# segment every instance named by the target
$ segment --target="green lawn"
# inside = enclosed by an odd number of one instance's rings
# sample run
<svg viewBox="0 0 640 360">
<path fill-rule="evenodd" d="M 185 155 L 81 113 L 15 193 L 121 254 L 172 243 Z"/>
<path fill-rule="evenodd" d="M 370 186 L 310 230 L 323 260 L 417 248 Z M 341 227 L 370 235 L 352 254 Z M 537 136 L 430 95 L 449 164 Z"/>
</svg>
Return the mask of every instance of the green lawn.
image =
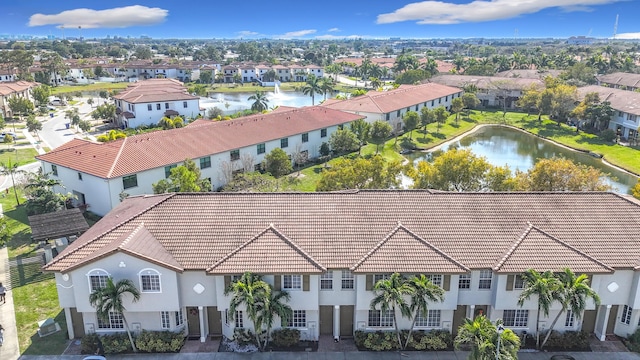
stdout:
<svg viewBox="0 0 640 360">
<path fill-rule="evenodd" d="M 15 149 L 6 145 L 0 145 L 0 163 L 7 163 L 9 160 L 13 163 L 17 163 L 19 166 L 34 162 L 36 161 L 35 156 L 38 154 L 36 149 L 30 147 L 26 148 L 21 148 Z"/>
<path fill-rule="evenodd" d="M 81 92 L 98 92 L 104 90 L 108 91 L 111 90 L 121 90 L 126 88 L 129 84 L 128 82 L 112 83 L 108 83 L 98 83 L 78 85 L 68 85 L 53 87 L 51 89 L 51 95 L 58 95 L 70 93 Z"/>
</svg>

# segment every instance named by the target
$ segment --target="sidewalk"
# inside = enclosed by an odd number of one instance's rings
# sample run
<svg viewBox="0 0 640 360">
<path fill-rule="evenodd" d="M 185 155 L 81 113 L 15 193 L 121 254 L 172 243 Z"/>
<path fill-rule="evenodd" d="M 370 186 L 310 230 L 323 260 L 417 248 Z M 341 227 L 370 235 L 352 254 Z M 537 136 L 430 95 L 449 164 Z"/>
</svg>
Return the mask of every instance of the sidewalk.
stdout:
<svg viewBox="0 0 640 360">
<path fill-rule="evenodd" d="M 4 329 L 4 341 L 3 346 L 0 347 L 0 359 L 5 360 L 14 360 L 19 358 L 19 349 L 17 331 L 12 293 L 10 285 L 10 281 L 8 259 L 8 249 L 4 247 L 0 249 L 0 280 L 7 289 L 6 298 L 6 303 L 0 303 L 0 322 Z"/>
</svg>

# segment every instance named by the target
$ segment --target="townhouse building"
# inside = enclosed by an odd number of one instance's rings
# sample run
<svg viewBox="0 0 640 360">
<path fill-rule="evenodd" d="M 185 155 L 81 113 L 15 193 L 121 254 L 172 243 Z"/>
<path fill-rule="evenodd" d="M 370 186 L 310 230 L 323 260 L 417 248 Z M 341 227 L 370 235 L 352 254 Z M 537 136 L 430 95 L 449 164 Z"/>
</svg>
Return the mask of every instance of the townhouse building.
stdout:
<svg viewBox="0 0 640 360">
<path fill-rule="evenodd" d="M 370 91 L 364 95 L 344 100 L 329 99 L 320 106 L 354 113 L 366 116 L 366 120 L 371 123 L 377 120 L 388 122 L 396 132 L 401 131 L 403 126 L 402 118 L 409 111 L 420 112 L 423 107 L 432 109 L 441 106 L 449 108 L 453 99 L 462 96 L 463 91 L 458 88 L 432 83 L 414 86 L 410 85 L 402 85 L 397 89 L 385 91 Z"/>
<path fill-rule="evenodd" d="M 209 178 L 214 190 L 231 180 L 233 172 L 258 170 L 266 155 L 276 148 L 282 148 L 292 159 L 305 158 L 312 159 L 318 157 L 321 144 L 329 141 L 331 134 L 339 128 L 363 117 L 358 115 L 320 107 L 305 107 L 300 109 L 281 107 L 272 113 L 255 115 L 222 122 L 198 120 L 183 128 L 141 134 L 106 143 L 98 143 L 81 139 L 74 140 L 38 157 L 44 172 L 61 182 L 64 188 L 56 187 L 55 191 L 76 194 L 77 205 L 88 204 L 91 211 L 102 216 L 120 203 L 120 194 L 136 195 L 153 193 L 152 184 L 168 177 L 171 169 L 183 163 L 185 159 L 193 159 L 199 167 L 203 178 Z"/>
<path fill-rule="evenodd" d="M 28 99 L 33 102 L 33 98 L 31 92 L 31 90 L 39 85 L 38 83 L 25 81 L 17 81 L 13 82 L 0 82 L 0 114 L 4 118 L 11 117 L 14 115 L 9 105 L 8 100 L 12 97 L 23 97 Z"/>
<path fill-rule="evenodd" d="M 623 89 L 595 85 L 586 86 L 578 88 L 578 93 L 579 101 L 582 101 L 587 94 L 592 93 L 597 93 L 601 102 L 607 101 L 615 112 L 608 123 L 607 128 L 615 131 L 620 136 L 621 140 L 634 141 L 638 141 L 638 130 L 640 127 L 640 93 L 634 91 L 622 90 Z"/>
<path fill-rule="evenodd" d="M 520 334 L 536 331 L 537 303 L 535 297 L 520 306 L 516 303 L 524 285 L 520 274 L 528 269 L 558 272 L 565 268 L 588 275 L 591 287 L 599 294 L 600 304 L 589 301 L 583 314 L 564 313 L 559 303 L 552 303 L 549 316 L 540 315 L 540 329 L 548 329 L 553 318 L 560 313 L 556 331 L 579 330 L 593 333 L 602 341 L 608 333 L 626 336 L 634 332 L 640 324 L 640 228 L 640 202 L 628 196 L 608 192 L 516 193 L 455 193 L 420 190 L 370 190 L 364 191 L 313 193 L 185 193 L 128 197 L 43 268 L 55 274 L 60 304 L 65 312 L 70 338 L 85 334 L 124 331 L 122 317 L 114 312 L 106 322 L 99 319 L 88 300 L 90 292 L 104 285 L 108 277 L 132 280 L 142 293 L 137 303 L 125 296 L 125 314 L 134 331 L 147 330 L 181 331 L 204 342 L 208 336 L 223 335 L 231 338 L 235 328 L 253 328 L 244 308 L 239 308 L 234 322 L 227 315 L 231 295 L 225 295 L 223 290 L 243 272 L 258 273 L 277 290 L 289 291 L 293 318 L 285 326 L 299 329 L 303 339 L 314 340 L 323 335 L 337 337 L 353 336 L 354 331 L 393 330 L 392 310 L 385 312 L 371 308 L 373 283 L 396 272 L 406 275 L 425 274 L 446 292 L 444 302 L 429 304 L 429 312 L 418 317 L 415 328 L 424 330 L 441 329 L 455 333 L 464 320 L 482 313 Z M 411 323 L 400 316 L 399 328 L 407 329 Z"/>
<path fill-rule="evenodd" d="M 625 90 L 630 91 L 638 91 L 640 88 L 640 74 L 619 72 L 609 74 L 601 75 L 596 76 L 597 85 L 609 87 L 617 89 Z"/>
<path fill-rule="evenodd" d="M 0 82 L 15 82 L 17 79 L 17 74 L 13 73 L 13 72 L 6 69 L 0 69 Z"/>
<path fill-rule="evenodd" d="M 200 114 L 199 97 L 189 94 L 185 86 L 180 81 L 173 79 L 163 79 L 159 78 L 140 81 L 130 84 L 126 89 L 112 97 L 116 107 L 116 126 L 124 128 L 130 127 L 134 128 L 144 125 L 154 125 L 164 117 L 180 116 L 186 119 L 195 118 Z"/>
</svg>

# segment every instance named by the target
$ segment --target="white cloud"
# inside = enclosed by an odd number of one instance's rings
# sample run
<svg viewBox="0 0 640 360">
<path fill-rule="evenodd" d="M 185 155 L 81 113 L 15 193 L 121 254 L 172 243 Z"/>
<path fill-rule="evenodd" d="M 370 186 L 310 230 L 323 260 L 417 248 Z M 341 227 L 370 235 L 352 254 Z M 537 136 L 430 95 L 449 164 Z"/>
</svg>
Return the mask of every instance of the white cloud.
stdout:
<svg viewBox="0 0 640 360">
<path fill-rule="evenodd" d="M 307 30 L 303 30 L 288 32 L 284 34 L 280 35 L 275 35 L 272 37 L 276 38 L 280 38 L 284 39 L 293 38 L 304 37 L 304 36 L 316 33 L 316 29 L 309 29 Z"/>
<path fill-rule="evenodd" d="M 408 4 L 390 13 L 377 15 L 377 23 L 381 24 L 408 21 L 415 21 L 419 24 L 452 24 L 468 22 L 484 22 L 511 18 L 526 14 L 535 13 L 548 8 L 560 8 L 566 11 L 584 11 L 591 10 L 590 6 L 607 4 L 626 0 L 476 0 L 465 4 L 458 4 L 440 1 L 425 1 Z"/>
<path fill-rule="evenodd" d="M 241 31 L 237 32 L 238 36 L 245 37 L 254 36 L 259 35 L 259 33 L 254 31 L 250 31 L 244 30 L 246 31 Z"/>
<path fill-rule="evenodd" d="M 66 28 L 122 28 L 134 26 L 139 26 L 154 25 L 163 22 L 168 15 L 168 10 L 137 5 L 101 10 L 82 8 L 67 10 L 57 14 L 48 15 L 44 14 L 34 14 L 30 17 L 28 25 L 33 26 L 55 25 Z"/>
<path fill-rule="evenodd" d="M 640 32 L 636 32 L 634 33 L 624 33 L 616 34 L 615 38 L 618 39 L 640 39 Z"/>
<path fill-rule="evenodd" d="M 369 38 L 373 38 L 372 36 L 366 35 L 354 35 L 342 36 L 327 34 L 323 35 L 321 35 L 315 36 L 315 39 L 322 40 L 335 40 L 348 39 Z"/>
<path fill-rule="evenodd" d="M 330 32 L 339 32 L 340 30 L 339 28 L 335 27 L 333 28 L 331 28 L 326 31 Z"/>
</svg>

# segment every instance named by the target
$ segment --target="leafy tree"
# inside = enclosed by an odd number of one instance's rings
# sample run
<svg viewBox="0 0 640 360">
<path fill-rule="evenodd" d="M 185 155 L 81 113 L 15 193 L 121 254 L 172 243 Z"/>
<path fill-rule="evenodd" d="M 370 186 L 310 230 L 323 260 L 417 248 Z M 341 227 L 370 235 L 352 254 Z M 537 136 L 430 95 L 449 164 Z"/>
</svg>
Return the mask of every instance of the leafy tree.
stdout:
<svg viewBox="0 0 640 360">
<path fill-rule="evenodd" d="M 417 127 L 420 120 L 420 117 L 417 112 L 413 111 L 409 111 L 404 114 L 403 119 L 404 126 L 405 130 L 409 133 L 409 138 L 411 141 L 412 137 L 412 131 Z"/>
<path fill-rule="evenodd" d="M 93 98 L 88 98 L 87 100 L 87 104 L 89 104 L 93 110 L 93 106 L 94 102 Z"/>
<path fill-rule="evenodd" d="M 441 125 L 445 123 L 450 114 L 443 105 L 438 107 L 432 110 L 433 112 L 434 117 L 438 125 L 437 126 L 437 132 L 439 135 L 439 132 Z"/>
<path fill-rule="evenodd" d="M 495 325 L 484 315 L 480 315 L 473 319 L 466 318 L 464 323 L 459 327 L 457 336 L 454 341 L 456 348 L 463 346 L 470 347 L 470 353 L 467 359 L 474 360 L 491 360 L 496 359 L 498 336 L 500 336 L 500 350 L 499 359 L 504 360 L 518 360 L 517 353 L 520 347 L 520 338 L 512 330 L 507 328 L 503 330 L 500 335 L 497 331 L 497 325 L 503 322 L 499 319 Z"/>
<path fill-rule="evenodd" d="M 126 134 L 123 132 L 119 130 L 110 130 L 107 134 L 101 135 L 97 137 L 97 141 L 100 142 L 108 142 L 118 140 L 116 139 L 126 138 Z"/>
<path fill-rule="evenodd" d="M 105 90 L 101 90 L 99 93 L 99 97 L 104 100 L 108 99 L 109 95 L 109 93 Z"/>
<path fill-rule="evenodd" d="M 32 89 L 32 95 L 34 99 L 34 100 L 38 106 L 42 106 L 47 104 L 51 93 L 49 86 L 43 84 Z"/>
<path fill-rule="evenodd" d="M 516 172 L 516 176 L 519 189 L 525 191 L 610 191 L 612 187 L 604 182 L 604 174 L 599 170 L 590 166 L 577 164 L 568 159 L 555 157 L 548 159 L 540 159 L 534 166 L 526 172 Z"/>
<path fill-rule="evenodd" d="M 411 335 L 414 328 L 416 320 L 419 315 L 425 316 L 428 312 L 428 304 L 431 302 L 443 302 L 445 293 L 442 288 L 432 283 L 430 279 L 423 274 L 415 275 L 406 281 L 411 288 L 409 309 L 410 311 L 410 318 L 412 322 L 406 341 L 403 348 L 406 349 L 411 339 Z"/>
<path fill-rule="evenodd" d="M 96 108 L 91 114 L 93 119 L 103 119 L 111 121 L 115 121 L 116 117 L 116 108 L 115 104 L 110 104 L 106 103 L 96 107 Z"/>
<path fill-rule="evenodd" d="M 58 86 L 58 79 L 68 71 L 68 67 L 65 65 L 64 60 L 59 54 L 55 53 L 51 53 L 44 55 L 41 61 L 42 66 L 48 71 L 49 78 L 53 78 L 54 86 Z"/>
<path fill-rule="evenodd" d="M 462 98 L 458 97 L 458 98 L 453 99 L 451 104 L 451 108 L 450 108 L 452 113 L 455 114 L 455 120 L 457 124 L 459 117 L 459 113 L 465 108 Z"/>
<path fill-rule="evenodd" d="M 537 312 L 535 334 L 536 332 L 536 348 L 540 349 L 539 327 L 540 315 L 544 314 L 545 318 L 549 316 L 550 308 L 553 302 L 557 300 L 557 290 L 560 284 L 554 275 L 551 271 L 546 271 L 543 273 L 539 273 L 533 269 L 529 269 L 521 275 L 524 281 L 524 288 L 518 299 L 518 305 L 522 307 L 525 301 L 530 299 L 533 295 L 537 297 Z"/>
<path fill-rule="evenodd" d="M 520 98 L 516 103 L 519 108 L 524 109 L 527 113 L 527 117 L 531 111 L 538 109 L 540 98 L 542 92 L 536 85 L 532 85 L 524 90 L 523 94 Z"/>
<path fill-rule="evenodd" d="M 553 96 L 551 102 L 551 115 L 555 117 L 559 125 L 561 122 L 565 121 L 575 106 L 576 101 L 577 97 L 577 91 L 575 86 L 560 84 L 552 89 Z"/>
<path fill-rule="evenodd" d="M 11 110 L 13 114 L 17 114 L 21 117 L 34 112 L 34 104 L 28 99 L 24 97 L 12 96 L 8 98 L 8 105 Z"/>
<path fill-rule="evenodd" d="M 412 69 L 404 72 L 396 76 L 395 83 L 398 84 L 407 84 L 412 85 L 420 82 L 428 78 L 428 74 L 424 70 L 418 69 Z"/>
<path fill-rule="evenodd" d="M 329 77 L 323 77 L 319 79 L 319 86 L 324 96 L 324 100 L 328 99 L 327 98 L 327 94 L 330 94 L 333 90 L 334 92 L 334 86 L 335 84 L 333 79 Z"/>
<path fill-rule="evenodd" d="M 71 125 L 74 126 L 78 126 L 81 120 L 78 108 L 75 107 L 65 112 L 65 119 L 69 120 Z"/>
<path fill-rule="evenodd" d="M 28 215 L 33 215 L 53 212 L 64 209 L 67 201 L 75 197 L 71 194 L 59 194 L 54 191 L 54 186 L 64 187 L 59 180 L 49 178 L 49 173 L 43 173 L 42 168 L 37 172 L 28 174 L 24 188 L 25 195 L 27 199 L 25 207 Z"/>
<path fill-rule="evenodd" d="M 152 185 L 154 193 L 157 194 L 171 192 L 206 192 L 211 190 L 211 185 L 208 179 L 202 179 L 200 170 L 193 160 L 189 159 L 185 159 L 184 164 L 171 169 L 168 179 L 163 179 Z"/>
<path fill-rule="evenodd" d="M 228 315 L 231 320 L 234 320 L 237 309 L 244 303 L 248 319 L 252 321 L 254 328 L 256 344 L 260 347 L 260 329 L 262 329 L 262 319 L 260 316 L 260 307 L 266 300 L 271 298 L 271 288 L 269 284 L 264 281 L 260 275 L 254 274 L 246 271 L 237 281 L 231 283 L 224 291 L 224 295 L 232 295 L 229 305 Z"/>
<path fill-rule="evenodd" d="M 480 104 L 480 100 L 477 97 L 475 93 L 464 93 L 462 97 L 463 107 L 466 109 L 470 110 L 474 109 Z"/>
<path fill-rule="evenodd" d="M 269 174 L 262 174 L 258 172 L 245 172 L 234 175 L 233 180 L 224 185 L 221 191 L 224 192 L 267 192 L 290 191 L 294 191 L 300 180 L 294 177 L 284 177 L 277 179 Z"/>
<path fill-rule="evenodd" d="M 399 348 L 403 346 L 398 326 L 397 315 L 395 310 L 399 309 L 402 317 L 411 317 L 411 309 L 405 298 L 413 293 L 413 289 L 406 281 L 403 276 L 398 273 L 394 273 L 387 279 L 379 280 L 374 286 L 374 297 L 371 301 L 370 306 L 372 310 L 380 310 L 382 314 L 390 310 L 393 314 L 393 324 L 397 339 Z"/>
<path fill-rule="evenodd" d="M 180 128 L 184 126 L 184 120 L 179 116 L 173 117 L 175 118 L 164 117 L 158 122 L 158 126 L 162 127 L 165 130 L 177 128 Z"/>
<path fill-rule="evenodd" d="M 285 151 L 280 148 L 274 148 L 270 153 L 265 156 L 265 168 L 266 172 L 277 178 L 290 173 L 293 171 L 291 161 Z"/>
<path fill-rule="evenodd" d="M 359 139 L 355 133 L 348 129 L 339 129 L 331 134 L 329 142 L 330 147 L 338 154 L 350 152 L 354 151 L 359 148 Z"/>
<path fill-rule="evenodd" d="M 20 204 L 16 186 L 15 175 L 24 173 L 24 171 L 18 169 L 18 164 L 8 159 L 7 162 L 0 162 L 0 175 L 8 175 L 11 177 L 12 185 L 17 205 L 19 206 Z"/>
<path fill-rule="evenodd" d="M 312 74 L 308 76 L 304 86 L 303 86 L 302 90 L 304 95 L 310 95 L 312 99 L 312 105 L 315 105 L 315 94 L 320 94 L 323 92 L 320 81 L 315 75 Z"/>
<path fill-rule="evenodd" d="M 632 193 L 633 195 L 636 199 L 640 199 L 640 179 L 632 189 Z"/>
<path fill-rule="evenodd" d="M 89 303 L 96 308 L 97 314 L 102 321 L 109 322 L 109 313 L 113 312 L 118 314 L 122 317 L 133 351 L 137 351 L 128 323 L 124 314 L 125 308 L 123 301 L 124 296 L 131 295 L 133 302 L 137 302 L 140 297 L 140 293 L 131 280 L 125 279 L 120 280 L 116 283 L 113 282 L 113 278 L 109 277 L 106 282 L 106 286 L 96 290 L 89 295 Z"/>
<path fill-rule="evenodd" d="M 249 101 L 253 101 L 253 102 L 251 106 L 251 110 L 259 112 L 262 112 L 268 109 L 268 99 L 264 92 L 258 91 L 256 91 L 255 94 L 251 95 L 248 99 Z"/>
<path fill-rule="evenodd" d="M 133 55 L 138 59 L 142 60 L 151 59 L 153 56 L 151 49 L 147 46 L 141 46 L 143 45 L 136 47 L 135 51 Z"/>
<path fill-rule="evenodd" d="M 359 154 L 362 147 L 369 139 L 371 126 L 366 120 L 362 119 L 354 120 L 350 125 L 350 130 L 357 136 L 359 143 L 358 151 L 359 149 Z"/>
<path fill-rule="evenodd" d="M 574 314 L 577 320 L 581 319 L 582 314 L 586 307 L 586 303 L 589 299 L 593 300 L 597 307 L 600 303 L 600 299 L 598 295 L 590 286 L 588 276 L 584 274 L 577 276 L 570 269 L 566 268 L 556 276 L 559 282 L 559 286 L 555 298 L 558 300 L 562 307 L 552 322 L 546 335 L 540 347 L 542 349 L 547 342 L 558 320 L 562 314 L 569 310 Z"/>
<path fill-rule="evenodd" d="M 391 134 L 393 130 L 390 124 L 385 121 L 375 120 L 371 126 L 369 134 L 370 141 L 376 145 L 376 155 L 379 151 L 379 146 L 384 143 Z"/>
<path fill-rule="evenodd" d="M 35 118 L 36 117 L 32 115 L 27 118 L 26 126 L 29 132 L 33 132 L 34 133 L 38 131 L 42 130 L 42 123 L 38 120 Z"/>
<path fill-rule="evenodd" d="M 317 185 L 317 191 L 332 191 L 350 189 L 387 189 L 397 187 L 399 183 L 399 178 L 402 168 L 402 164 L 398 161 L 387 162 L 379 155 L 375 155 L 369 159 L 363 158 L 350 159 L 342 158 L 337 159 L 330 169 L 324 170 Z"/>
<path fill-rule="evenodd" d="M 331 151 L 329 144 L 327 142 L 323 142 L 320 147 L 319 152 L 322 157 L 326 157 L 330 155 Z"/>
<path fill-rule="evenodd" d="M 425 107 L 421 108 L 420 121 L 420 125 L 423 126 L 423 130 L 424 138 L 426 138 L 427 132 L 427 125 L 435 121 L 435 115 L 434 111 L 425 106 Z"/>
<path fill-rule="evenodd" d="M 109 72 L 104 71 L 103 67 L 99 65 L 97 65 L 94 69 L 94 75 L 97 77 L 102 77 L 110 74 L 107 73 Z"/>
<path fill-rule="evenodd" d="M 200 72 L 199 82 L 205 84 L 209 84 L 213 83 L 213 70 L 205 70 Z"/>
<path fill-rule="evenodd" d="M 212 119 L 221 119 L 224 114 L 223 110 L 217 107 L 212 107 L 207 110 L 207 118 Z"/>
<path fill-rule="evenodd" d="M 92 126 L 91 122 L 87 120 L 81 120 L 78 124 L 78 126 L 82 132 L 89 132 Z"/>
</svg>

